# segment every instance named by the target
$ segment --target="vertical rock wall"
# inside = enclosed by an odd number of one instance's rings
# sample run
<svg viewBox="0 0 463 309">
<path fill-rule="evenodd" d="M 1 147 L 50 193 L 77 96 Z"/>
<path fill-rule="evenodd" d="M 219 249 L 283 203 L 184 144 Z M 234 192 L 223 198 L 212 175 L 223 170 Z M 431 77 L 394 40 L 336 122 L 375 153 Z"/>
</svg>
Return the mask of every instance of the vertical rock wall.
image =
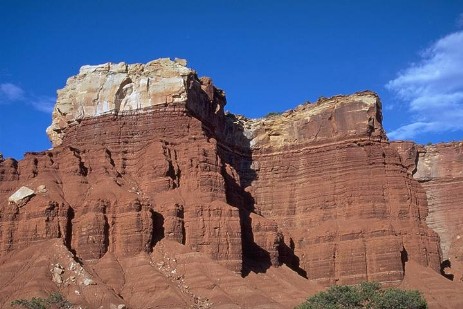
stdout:
<svg viewBox="0 0 463 309">
<path fill-rule="evenodd" d="M 426 226 L 427 207 L 425 194 L 422 188 L 411 176 L 401 161 L 398 153 L 387 141 L 381 127 L 380 101 L 373 93 L 360 93 L 352 96 L 337 97 L 319 102 L 313 106 L 303 106 L 292 112 L 247 125 L 253 136 L 253 162 L 257 175 L 251 187 L 255 211 L 264 217 L 276 221 L 284 236 L 284 246 L 297 257 L 288 259 L 283 255 L 280 260 L 296 269 L 302 269 L 309 279 L 315 279 L 324 284 L 350 284 L 365 280 L 391 282 L 403 280 L 406 262 L 411 259 L 438 271 L 440 263 L 439 239 L 436 234 Z"/>
<path fill-rule="evenodd" d="M 418 150 L 418 154 L 416 170 L 413 177 L 421 183 L 427 194 L 429 214 L 427 218 L 428 225 L 440 235 L 441 241 L 441 245 L 444 259 L 449 258 L 449 251 L 453 243 L 463 236 L 463 217 L 459 215 L 462 211 L 463 181 L 463 143 L 453 143 L 451 144 L 442 144 L 426 146 Z"/>
<path fill-rule="evenodd" d="M 452 274 L 448 277 L 459 281 L 463 280 L 463 252 L 462 248 L 463 240 L 463 220 L 461 215 L 463 207 L 462 199 L 463 185 L 463 145 L 461 142 L 437 144 L 436 145 L 420 146 L 410 142 L 395 142 L 394 146 L 398 148 L 401 153 L 404 162 L 408 162 L 409 171 L 420 184 L 426 193 L 429 213 L 426 219 L 427 225 L 439 235 L 440 239 L 440 245 L 444 262 L 442 265 L 443 271 Z"/>
</svg>

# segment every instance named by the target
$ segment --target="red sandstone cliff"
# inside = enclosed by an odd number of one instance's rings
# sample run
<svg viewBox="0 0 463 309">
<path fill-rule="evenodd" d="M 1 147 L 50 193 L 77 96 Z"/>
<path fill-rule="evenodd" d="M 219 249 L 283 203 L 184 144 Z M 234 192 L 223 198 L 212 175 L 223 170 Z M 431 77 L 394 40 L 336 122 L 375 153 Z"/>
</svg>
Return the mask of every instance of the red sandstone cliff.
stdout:
<svg viewBox="0 0 463 309">
<path fill-rule="evenodd" d="M 419 146 L 409 142 L 399 142 L 394 144 L 399 150 L 404 160 L 409 166 L 409 171 L 425 190 L 427 197 L 429 214 L 426 219 L 427 225 L 439 234 L 443 259 L 443 270 L 452 278 L 456 281 L 463 282 L 463 252 L 462 248 L 463 242 L 462 238 L 463 234 L 462 200 L 463 192 L 463 144 L 460 142 L 439 144 L 424 146 Z"/>
<path fill-rule="evenodd" d="M 261 121 L 254 131 L 253 162 L 258 168 L 257 176 L 251 187 L 256 210 L 265 217 L 278 222 L 284 234 L 285 244 L 299 259 L 298 266 L 306 272 L 308 277 L 324 284 L 350 284 L 365 280 L 388 282 L 403 280 L 405 262 L 409 259 L 439 271 L 440 261 L 438 236 L 426 226 L 427 207 L 424 191 L 401 164 L 398 153 L 389 145 L 381 126 L 380 101 L 374 93 L 365 92 L 349 96 L 340 96 L 301 107 L 292 112 Z"/>
<path fill-rule="evenodd" d="M 110 64 L 83 67 L 79 74 L 69 79 L 65 88 L 59 91 L 52 124 L 47 131 L 55 148 L 44 152 L 26 154 L 23 160 L 0 159 L 0 303 L 6 308 L 12 299 L 59 290 L 75 303 L 91 307 L 115 308 L 123 304 L 131 308 L 167 307 L 288 308 L 301 302 L 310 294 L 320 289 L 319 285 L 350 284 L 366 280 L 380 281 L 388 284 L 409 283 L 408 264 L 438 280 L 446 280 L 440 275 L 441 261 L 451 252 L 460 258 L 461 222 L 449 215 L 460 202 L 443 198 L 457 182 L 461 184 L 461 147 L 441 146 L 426 151 L 412 144 L 389 143 L 382 127 L 381 103 L 375 93 L 365 92 L 319 100 L 314 104 L 305 104 L 283 114 L 256 120 L 224 113 L 225 95 L 207 78 L 200 78 L 181 61 L 162 59 L 143 65 Z M 435 161 L 435 151 L 447 159 Z M 452 304 L 463 304 L 457 298 Z"/>
</svg>

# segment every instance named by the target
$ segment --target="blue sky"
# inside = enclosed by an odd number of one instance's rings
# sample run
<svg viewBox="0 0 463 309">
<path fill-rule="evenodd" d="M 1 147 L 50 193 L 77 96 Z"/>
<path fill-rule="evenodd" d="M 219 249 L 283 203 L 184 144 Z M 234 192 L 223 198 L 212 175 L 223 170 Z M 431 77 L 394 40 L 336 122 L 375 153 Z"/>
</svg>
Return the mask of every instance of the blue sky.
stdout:
<svg viewBox="0 0 463 309">
<path fill-rule="evenodd" d="M 259 117 L 273 111 L 284 111 L 306 101 L 315 101 L 318 97 L 349 93 L 369 89 L 377 92 L 383 100 L 384 126 L 392 139 L 411 139 L 420 143 L 461 140 L 463 135 L 463 1 L 374 1 L 208 1 L 103 1 L 24 1 L 2 1 L 0 19 L 0 153 L 20 159 L 24 152 L 45 150 L 51 146 L 44 131 L 51 122 L 51 109 L 56 99 L 56 90 L 64 87 L 67 78 L 77 73 L 81 65 L 124 61 L 128 63 L 145 62 L 162 57 L 186 58 L 189 65 L 200 74 L 212 77 L 216 85 L 226 91 L 228 100 L 227 110 L 251 117 Z"/>
</svg>

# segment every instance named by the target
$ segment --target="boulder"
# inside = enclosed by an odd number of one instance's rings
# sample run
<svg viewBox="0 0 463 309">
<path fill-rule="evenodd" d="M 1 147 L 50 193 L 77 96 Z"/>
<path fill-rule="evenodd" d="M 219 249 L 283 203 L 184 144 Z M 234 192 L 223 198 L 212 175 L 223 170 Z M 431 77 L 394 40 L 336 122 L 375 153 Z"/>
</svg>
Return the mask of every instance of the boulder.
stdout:
<svg viewBox="0 0 463 309">
<path fill-rule="evenodd" d="M 37 193 L 39 193 L 43 194 L 47 192 L 48 191 L 45 185 L 39 185 L 36 190 Z"/>
<path fill-rule="evenodd" d="M 8 198 L 8 202 L 11 203 L 18 205 L 27 203 L 35 194 L 34 190 L 31 189 L 25 186 L 23 186 L 20 188 L 13 194 Z"/>
</svg>

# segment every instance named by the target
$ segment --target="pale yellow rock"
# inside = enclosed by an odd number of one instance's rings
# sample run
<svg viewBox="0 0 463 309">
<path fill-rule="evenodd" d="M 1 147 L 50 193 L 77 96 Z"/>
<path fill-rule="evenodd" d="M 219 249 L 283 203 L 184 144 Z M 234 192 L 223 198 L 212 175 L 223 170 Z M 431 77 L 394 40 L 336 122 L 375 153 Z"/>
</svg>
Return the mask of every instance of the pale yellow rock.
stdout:
<svg viewBox="0 0 463 309">
<path fill-rule="evenodd" d="M 28 201 L 35 193 L 34 190 L 31 189 L 25 186 L 20 187 L 17 191 L 8 198 L 8 202 L 11 203 L 17 204 L 17 205 Z"/>
<path fill-rule="evenodd" d="M 52 273 L 52 281 L 59 285 L 60 284 L 63 282 L 60 274 L 56 273 Z"/>
<path fill-rule="evenodd" d="M 179 58 L 175 58 L 174 61 L 179 64 L 183 66 L 186 66 L 187 64 L 187 60 L 185 59 Z"/>
<path fill-rule="evenodd" d="M 45 185 L 39 185 L 36 190 L 37 193 L 41 193 L 43 194 L 47 192 L 48 191 Z"/>
<path fill-rule="evenodd" d="M 92 279 L 88 278 L 85 278 L 83 281 L 83 285 L 87 286 L 92 285 L 96 285 L 96 281 L 95 283 Z"/>
<path fill-rule="evenodd" d="M 237 115 L 237 121 L 241 122 L 246 136 L 250 141 L 251 148 L 268 147 L 277 147 L 306 142 L 311 143 L 335 138 L 361 135 L 369 130 L 375 131 L 378 136 L 385 136 L 381 123 L 380 117 L 381 103 L 378 96 L 370 90 L 349 95 L 341 95 L 328 98 L 321 98 L 315 103 L 306 103 L 286 112 L 258 119 L 247 119 Z M 338 118 L 337 114 L 342 115 L 343 120 Z"/>
<path fill-rule="evenodd" d="M 165 106 L 171 104 L 184 104 L 187 99 L 187 79 L 195 75 L 194 71 L 186 67 L 186 61 L 182 59 L 177 59 L 173 61 L 168 58 L 163 58 L 144 64 L 109 63 L 91 66 L 84 66 L 80 69 L 79 74 L 68 79 L 65 87 L 58 91 L 58 98 L 53 112 L 52 123 L 47 129 L 47 133 L 54 146 L 61 145 L 65 128 L 83 119 L 109 114 L 118 114 L 135 111 L 140 113 L 147 112 L 152 108 L 158 106 Z"/>
</svg>

